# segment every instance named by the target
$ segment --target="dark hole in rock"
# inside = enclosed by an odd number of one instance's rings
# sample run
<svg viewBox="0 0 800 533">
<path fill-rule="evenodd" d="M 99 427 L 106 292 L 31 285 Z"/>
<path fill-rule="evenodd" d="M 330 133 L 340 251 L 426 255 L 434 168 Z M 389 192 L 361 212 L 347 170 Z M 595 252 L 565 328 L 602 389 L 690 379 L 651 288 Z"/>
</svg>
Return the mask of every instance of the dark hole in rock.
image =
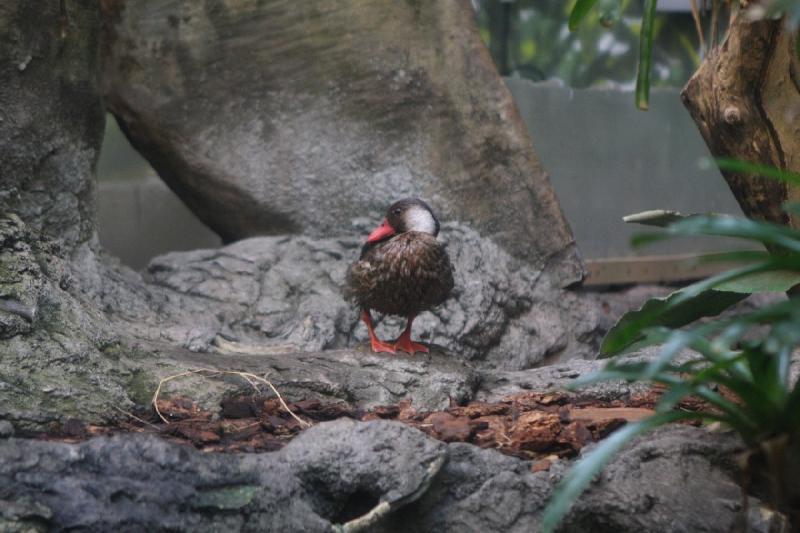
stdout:
<svg viewBox="0 0 800 533">
<path fill-rule="evenodd" d="M 119 491 L 115 491 L 111 494 L 109 499 L 112 504 L 119 504 L 123 502 L 131 502 L 133 501 L 129 494 L 122 490 L 117 490 Z"/>
<path fill-rule="evenodd" d="M 343 524 L 366 514 L 379 504 L 379 499 L 373 495 L 360 489 L 349 496 L 341 509 L 330 521 L 334 523 Z"/>
</svg>

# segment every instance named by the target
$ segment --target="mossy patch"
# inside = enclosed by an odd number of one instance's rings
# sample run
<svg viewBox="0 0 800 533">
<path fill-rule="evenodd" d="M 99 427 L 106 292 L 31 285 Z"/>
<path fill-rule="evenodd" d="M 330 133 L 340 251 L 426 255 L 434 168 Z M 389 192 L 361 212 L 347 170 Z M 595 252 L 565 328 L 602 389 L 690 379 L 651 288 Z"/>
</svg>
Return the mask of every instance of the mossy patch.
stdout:
<svg viewBox="0 0 800 533">
<path fill-rule="evenodd" d="M 143 371 L 137 370 L 132 372 L 132 376 L 127 382 L 125 387 L 128 394 L 132 401 L 137 405 L 144 405 L 149 404 L 152 399 L 153 394 L 157 386 L 157 383 L 153 376 Z"/>
<path fill-rule="evenodd" d="M 206 491 L 201 493 L 192 503 L 192 508 L 200 509 L 237 510 L 249 504 L 258 490 L 258 486 L 245 485 L 240 486 L 220 488 Z"/>
</svg>

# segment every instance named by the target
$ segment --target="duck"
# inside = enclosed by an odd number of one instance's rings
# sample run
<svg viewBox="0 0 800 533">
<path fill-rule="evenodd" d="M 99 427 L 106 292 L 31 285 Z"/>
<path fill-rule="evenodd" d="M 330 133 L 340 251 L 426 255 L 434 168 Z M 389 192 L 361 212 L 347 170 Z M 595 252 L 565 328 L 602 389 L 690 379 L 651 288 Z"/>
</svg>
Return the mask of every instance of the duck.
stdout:
<svg viewBox="0 0 800 533">
<path fill-rule="evenodd" d="M 362 248 L 359 259 L 349 267 L 346 277 L 345 296 L 361 309 L 361 318 L 367 327 L 372 351 L 376 353 L 394 353 L 401 351 L 412 355 L 418 352 L 429 353 L 427 345 L 410 340 L 413 320 L 422 312 L 434 308 L 447 300 L 454 286 L 453 267 L 443 243 L 437 240 L 441 224 L 430 206 L 420 198 L 404 198 L 394 203 L 389 207 L 381 224 L 369 234 Z M 405 329 L 394 343 L 382 341 L 375 334 L 371 311 L 387 315 L 403 316 L 407 321 Z"/>
</svg>

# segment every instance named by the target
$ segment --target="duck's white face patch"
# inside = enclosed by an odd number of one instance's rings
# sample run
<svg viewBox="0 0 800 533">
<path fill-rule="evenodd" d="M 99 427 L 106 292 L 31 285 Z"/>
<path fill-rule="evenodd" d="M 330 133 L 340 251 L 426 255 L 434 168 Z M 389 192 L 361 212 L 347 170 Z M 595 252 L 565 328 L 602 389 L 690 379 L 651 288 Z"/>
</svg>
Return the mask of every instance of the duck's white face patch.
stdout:
<svg viewBox="0 0 800 533">
<path fill-rule="evenodd" d="M 422 207 L 416 206 L 412 206 L 404 215 L 406 226 L 409 231 L 414 231 L 435 234 L 436 230 L 436 224 L 433 215 L 427 210 Z"/>
</svg>

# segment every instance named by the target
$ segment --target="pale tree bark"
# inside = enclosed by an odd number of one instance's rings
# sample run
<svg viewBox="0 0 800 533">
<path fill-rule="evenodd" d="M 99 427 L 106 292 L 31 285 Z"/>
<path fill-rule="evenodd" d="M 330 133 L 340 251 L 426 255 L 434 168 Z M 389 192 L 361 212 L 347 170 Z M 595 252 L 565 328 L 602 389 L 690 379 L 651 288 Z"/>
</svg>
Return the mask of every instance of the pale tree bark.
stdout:
<svg viewBox="0 0 800 533">
<path fill-rule="evenodd" d="M 800 93 L 796 33 L 788 28 L 784 20 L 751 20 L 743 8 L 733 19 L 724 42 L 712 50 L 683 90 L 683 101 L 695 121 L 713 156 L 732 158 L 800 173 Z M 781 208 L 785 202 L 800 199 L 800 190 L 779 181 L 752 175 L 723 171 L 723 175 L 745 214 L 749 217 L 800 227 L 797 215 L 789 216 Z"/>
<path fill-rule="evenodd" d="M 724 42 L 712 50 L 683 90 L 682 97 L 714 157 L 731 158 L 793 172 L 800 173 L 800 66 L 798 59 L 797 31 L 790 28 L 785 19 L 752 20 L 747 8 L 738 11 L 732 20 Z M 800 216 L 784 212 L 784 203 L 800 201 L 800 188 L 774 179 L 722 170 L 723 175 L 743 211 L 748 217 L 800 228 Z M 778 462 L 768 461 L 753 470 L 764 486 L 781 487 L 770 495 L 781 509 L 794 513 L 792 520 L 796 526 L 799 518 L 795 511 L 798 507 L 797 462 L 790 460 L 797 455 L 798 443 L 796 439 L 775 448 L 785 452 L 789 459 Z M 799 292 L 797 285 L 788 291 L 789 296 L 796 298 Z M 780 464 L 779 469 L 769 470 L 774 464 Z M 763 450 L 771 450 L 772 446 L 762 445 Z M 758 455 L 755 461 L 764 459 Z"/>
</svg>

